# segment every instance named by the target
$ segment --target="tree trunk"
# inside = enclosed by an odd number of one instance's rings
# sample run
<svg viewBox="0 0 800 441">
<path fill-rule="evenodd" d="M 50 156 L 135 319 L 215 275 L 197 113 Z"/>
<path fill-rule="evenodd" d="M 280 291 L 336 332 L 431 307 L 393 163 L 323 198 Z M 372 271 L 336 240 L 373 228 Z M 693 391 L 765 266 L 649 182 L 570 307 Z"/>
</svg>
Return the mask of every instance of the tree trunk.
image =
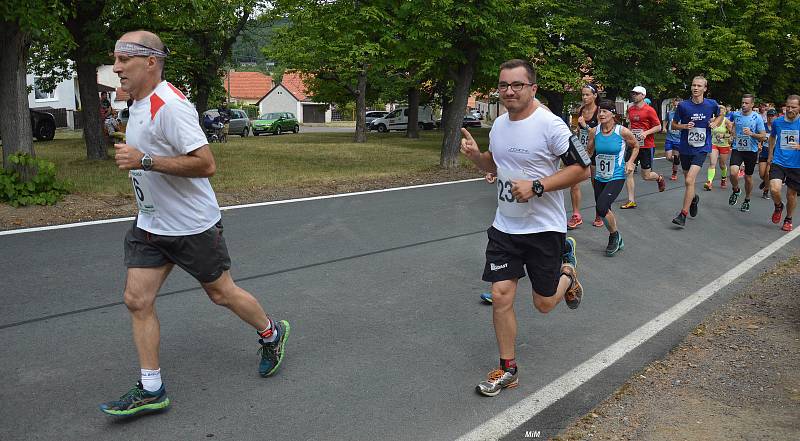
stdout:
<svg viewBox="0 0 800 441">
<path fill-rule="evenodd" d="M 419 129 L 418 125 L 419 117 L 419 106 L 420 98 L 419 89 L 416 87 L 411 87 L 408 91 L 408 121 L 406 137 L 413 139 L 419 139 Z"/>
<path fill-rule="evenodd" d="M 8 169 L 12 166 L 7 161 L 7 157 L 13 153 L 20 152 L 35 156 L 26 87 L 26 76 L 28 53 L 30 42 L 30 34 L 20 30 L 16 23 L 12 22 L 0 21 L 0 38 L 3 43 L 0 47 L 0 106 L 3 116 L 0 120 L 0 132 L 3 142 L 3 167 Z"/>
<path fill-rule="evenodd" d="M 558 92 L 539 90 L 539 92 L 542 96 L 546 98 L 547 102 L 547 106 L 553 114 L 558 116 L 563 119 L 564 99 L 564 93 Z"/>
<path fill-rule="evenodd" d="M 354 142 L 359 143 L 365 143 L 367 140 L 366 113 L 366 99 L 367 77 L 366 67 L 362 65 L 362 69 L 358 74 L 356 96 L 356 129 L 354 137 Z"/>
<path fill-rule="evenodd" d="M 79 86 L 80 100 L 82 104 L 83 130 L 83 136 L 85 141 L 87 154 L 87 159 L 92 160 L 108 159 L 107 150 L 107 142 L 106 138 L 103 134 L 103 126 L 100 116 L 99 108 L 100 104 L 98 87 L 97 82 L 97 67 L 92 63 L 87 61 L 82 53 L 82 50 L 78 47 L 75 59 L 77 73 Z"/>
<path fill-rule="evenodd" d="M 457 75 L 452 100 L 448 107 L 446 114 L 446 118 L 442 121 L 444 130 L 444 134 L 441 152 L 440 162 L 440 166 L 446 169 L 450 169 L 457 168 L 459 164 L 459 153 L 461 137 L 460 129 L 461 129 L 471 87 L 478 55 L 476 47 L 472 46 L 466 50 L 466 59 L 465 63 L 458 66 Z"/>
</svg>

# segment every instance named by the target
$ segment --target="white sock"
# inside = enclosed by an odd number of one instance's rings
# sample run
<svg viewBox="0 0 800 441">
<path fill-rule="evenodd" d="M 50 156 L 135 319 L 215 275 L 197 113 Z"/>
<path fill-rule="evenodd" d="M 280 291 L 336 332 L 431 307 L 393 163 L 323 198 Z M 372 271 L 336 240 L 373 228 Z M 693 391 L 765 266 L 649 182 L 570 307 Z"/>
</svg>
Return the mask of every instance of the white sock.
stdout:
<svg viewBox="0 0 800 441">
<path fill-rule="evenodd" d="M 162 385 L 161 374 L 160 368 L 155 370 L 141 369 L 141 382 L 145 390 L 149 392 L 155 392 L 159 390 Z"/>
<path fill-rule="evenodd" d="M 269 322 L 267 327 L 262 331 L 258 331 L 258 333 L 261 337 L 261 340 L 266 343 L 270 343 L 275 341 L 278 337 L 278 333 L 273 321 L 268 317 Z M 263 336 L 268 332 L 266 331 L 271 331 L 269 336 Z"/>
</svg>

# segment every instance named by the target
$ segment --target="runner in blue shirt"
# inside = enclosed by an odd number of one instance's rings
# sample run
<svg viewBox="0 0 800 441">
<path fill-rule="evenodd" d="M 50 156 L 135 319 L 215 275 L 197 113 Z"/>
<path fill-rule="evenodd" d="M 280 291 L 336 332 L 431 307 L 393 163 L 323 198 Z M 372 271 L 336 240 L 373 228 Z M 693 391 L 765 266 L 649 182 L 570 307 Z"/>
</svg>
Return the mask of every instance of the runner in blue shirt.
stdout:
<svg viewBox="0 0 800 441">
<path fill-rule="evenodd" d="M 769 165 L 770 190 L 775 205 L 775 209 L 772 216 L 772 222 L 776 224 L 780 222 L 780 218 L 784 207 L 781 197 L 781 190 L 783 182 L 787 185 L 786 204 L 787 213 L 783 223 L 782 230 L 787 232 L 792 230 L 792 215 L 797 203 L 797 194 L 800 189 L 800 116 L 800 95 L 791 95 L 786 99 L 785 115 L 774 120 L 771 135 L 769 139 Z"/>
<path fill-rule="evenodd" d="M 739 211 L 746 212 L 750 211 L 750 199 L 753 186 L 752 177 L 758 157 L 759 143 L 767 138 L 763 120 L 757 112 L 753 111 L 754 97 L 750 93 L 742 96 L 742 110 L 731 113 L 728 117 L 735 127 L 735 135 L 732 141 L 732 151 L 730 159 L 730 176 L 732 187 L 732 193 L 729 199 L 729 205 L 735 205 L 741 193 L 739 186 L 738 176 L 740 164 L 745 163 L 745 198 Z"/>
<path fill-rule="evenodd" d="M 671 222 L 681 227 L 685 227 L 687 214 L 695 218 L 698 211 L 699 196 L 696 195 L 694 186 L 696 179 L 711 148 L 711 129 L 722 123 L 723 117 L 720 113 L 718 103 L 714 100 L 704 98 L 707 88 L 707 80 L 702 76 L 697 76 L 692 79 L 691 90 L 691 99 L 682 101 L 679 105 L 673 117 L 672 128 L 681 130 L 681 140 L 679 147 L 681 166 L 684 172 L 685 182 L 685 191 L 682 209 Z"/>
<path fill-rule="evenodd" d="M 680 163 L 678 147 L 679 149 L 681 131 L 672 127 L 672 121 L 678 106 L 682 100 L 679 98 L 674 98 L 672 101 L 672 110 L 669 111 L 668 116 L 663 122 L 663 131 L 667 134 L 666 137 L 664 146 L 665 156 L 668 161 L 672 163 L 672 174 L 670 180 L 677 180 L 677 168 Z"/>
<path fill-rule="evenodd" d="M 764 199 L 770 199 L 768 182 L 769 180 L 768 174 L 769 142 L 769 136 L 761 144 L 758 161 L 759 169 L 759 175 L 762 181 L 759 186 L 759 189 L 763 190 L 762 197 Z M 772 133 L 772 123 L 778 116 L 776 109 L 770 109 L 766 112 L 767 118 L 765 122 L 765 128 L 768 135 Z"/>
</svg>

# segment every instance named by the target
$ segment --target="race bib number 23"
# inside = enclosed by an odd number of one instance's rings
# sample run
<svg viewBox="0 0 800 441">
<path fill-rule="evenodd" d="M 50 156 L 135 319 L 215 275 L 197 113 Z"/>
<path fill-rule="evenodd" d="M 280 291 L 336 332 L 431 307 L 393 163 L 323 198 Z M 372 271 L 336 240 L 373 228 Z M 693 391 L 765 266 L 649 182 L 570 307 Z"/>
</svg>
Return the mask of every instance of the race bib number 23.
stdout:
<svg viewBox="0 0 800 441">
<path fill-rule="evenodd" d="M 505 216 L 517 218 L 530 216 L 533 212 L 531 199 L 526 202 L 521 202 L 515 199 L 512 193 L 513 184 L 512 180 L 519 179 L 531 180 L 532 179 L 520 171 L 516 172 L 511 170 L 498 167 L 497 172 L 498 210 Z"/>
</svg>

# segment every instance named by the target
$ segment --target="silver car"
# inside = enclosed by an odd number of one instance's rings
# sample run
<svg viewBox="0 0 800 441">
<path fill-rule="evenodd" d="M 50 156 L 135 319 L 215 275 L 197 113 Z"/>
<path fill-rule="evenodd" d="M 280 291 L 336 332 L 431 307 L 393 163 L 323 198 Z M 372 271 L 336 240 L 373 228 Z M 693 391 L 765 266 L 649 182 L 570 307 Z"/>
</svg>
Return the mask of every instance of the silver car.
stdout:
<svg viewBox="0 0 800 441">
<path fill-rule="evenodd" d="M 251 122 L 245 111 L 238 109 L 230 109 L 228 110 L 230 118 L 228 129 L 228 135 L 238 135 L 245 137 L 252 133 Z M 212 118 L 219 116 L 218 109 L 210 109 L 203 113 L 208 115 Z"/>
</svg>

